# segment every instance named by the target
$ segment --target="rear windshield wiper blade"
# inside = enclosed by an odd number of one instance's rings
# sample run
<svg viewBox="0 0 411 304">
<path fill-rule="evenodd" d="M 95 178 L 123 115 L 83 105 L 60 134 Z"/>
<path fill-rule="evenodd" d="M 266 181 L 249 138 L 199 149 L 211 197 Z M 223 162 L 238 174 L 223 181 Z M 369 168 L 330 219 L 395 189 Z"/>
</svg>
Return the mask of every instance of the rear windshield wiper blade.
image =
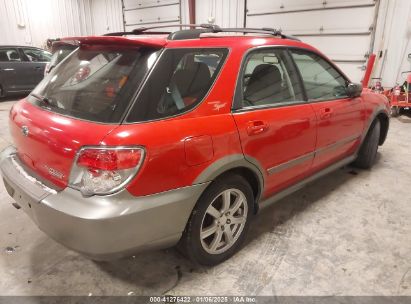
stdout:
<svg viewBox="0 0 411 304">
<path fill-rule="evenodd" d="M 35 93 L 30 93 L 30 95 L 43 102 L 48 105 L 50 105 L 50 100 L 48 98 Z"/>
</svg>

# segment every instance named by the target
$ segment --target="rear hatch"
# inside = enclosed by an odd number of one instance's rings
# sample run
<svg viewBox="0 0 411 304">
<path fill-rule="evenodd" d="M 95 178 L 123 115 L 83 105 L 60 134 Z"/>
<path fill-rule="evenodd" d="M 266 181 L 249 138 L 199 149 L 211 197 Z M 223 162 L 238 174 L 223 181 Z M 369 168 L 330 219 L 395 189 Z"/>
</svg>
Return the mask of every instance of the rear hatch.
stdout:
<svg viewBox="0 0 411 304">
<path fill-rule="evenodd" d="M 81 147 L 99 145 L 107 134 L 119 125 L 127 111 L 134 94 L 155 61 L 159 53 L 159 45 L 138 44 L 135 40 L 129 46 L 122 40 L 106 37 L 96 42 L 106 41 L 103 43 L 93 44 L 88 41 L 79 43 L 79 48 L 72 53 L 51 71 L 26 99 L 21 100 L 12 109 L 10 115 L 10 130 L 21 161 L 41 178 L 52 183 L 59 188 L 63 188 L 67 186 L 72 165 L 78 151 Z"/>
</svg>

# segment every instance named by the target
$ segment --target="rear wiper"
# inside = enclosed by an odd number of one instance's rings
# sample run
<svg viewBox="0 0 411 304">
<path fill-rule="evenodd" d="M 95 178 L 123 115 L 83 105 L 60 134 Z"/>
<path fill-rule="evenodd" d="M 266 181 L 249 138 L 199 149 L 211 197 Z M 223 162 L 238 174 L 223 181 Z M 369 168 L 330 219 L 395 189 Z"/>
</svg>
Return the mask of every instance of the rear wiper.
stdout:
<svg viewBox="0 0 411 304">
<path fill-rule="evenodd" d="M 43 102 L 48 105 L 50 105 L 51 101 L 50 103 L 50 99 L 48 99 L 48 98 L 35 93 L 30 93 L 30 95 Z"/>
</svg>

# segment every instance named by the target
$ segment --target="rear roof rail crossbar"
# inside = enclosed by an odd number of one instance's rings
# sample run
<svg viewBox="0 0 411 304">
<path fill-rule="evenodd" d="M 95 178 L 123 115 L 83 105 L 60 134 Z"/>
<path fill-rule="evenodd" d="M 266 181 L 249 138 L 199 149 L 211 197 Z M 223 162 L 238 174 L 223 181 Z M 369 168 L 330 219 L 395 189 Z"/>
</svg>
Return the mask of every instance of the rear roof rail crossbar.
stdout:
<svg viewBox="0 0 411 304">
<path fill-rule="evenodd" d="M 173 25 L 164 25 L 148 27 L 143 27 L 137 28 L 131 31 L 119 32 L 105 34 L 104 36 L 121 36 L 128 35 L 161 34 L 168 34 L 168 40 L 177 40 L 192 39 L 199 38 L 201 34 L 208 33 L 241 33 L 245 34 L 252 33 L 262 34 L 276 36 L 280 36 L 281 38 L 300 41 L 301 40 L 293 36 L 282 34 L 283 31 L 272 28 L 222 28 L 217 25 L 211 24 L 177 24 Z M 154 29 L 169 28 L 171 27 L 190 27 L 191 29 L 180 30 L 176 31 L 150 31 Z"/>
</svg>

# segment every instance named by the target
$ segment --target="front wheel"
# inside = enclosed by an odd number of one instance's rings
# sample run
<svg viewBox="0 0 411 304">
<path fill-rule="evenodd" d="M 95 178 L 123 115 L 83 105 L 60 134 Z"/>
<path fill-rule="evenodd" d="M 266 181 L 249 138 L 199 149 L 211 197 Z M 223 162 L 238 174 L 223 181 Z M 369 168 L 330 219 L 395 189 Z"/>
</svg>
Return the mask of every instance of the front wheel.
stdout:
<svg viewBox="0 0 411 304">
<path fill-rule="evenodd" d="M 236 175 L 232 175 L 215 181 L 202 195 L 196 205 L 191 215 L 182 239 L 180 243 L 180 247 L 189 258 L 198 264 L 207 265 L 215 265 L 229 258 L 240 249 L 245 239 L 249 226 L 250 219 L 253 212 L 254 200 L 252 189 L 246 180 L 240 176 Z"/>
<path fill-rule="evenodd" d="M 367 169 L 371 168 L 374 165 L 376 158 L 379 143 L 381 124 L 379 120 L 380 119 L 376 119 L 368 132 L 364 141 L 359 151 L 357 159 L 354 163 L 354 165 L 360 168 Z"/>
</svg>

